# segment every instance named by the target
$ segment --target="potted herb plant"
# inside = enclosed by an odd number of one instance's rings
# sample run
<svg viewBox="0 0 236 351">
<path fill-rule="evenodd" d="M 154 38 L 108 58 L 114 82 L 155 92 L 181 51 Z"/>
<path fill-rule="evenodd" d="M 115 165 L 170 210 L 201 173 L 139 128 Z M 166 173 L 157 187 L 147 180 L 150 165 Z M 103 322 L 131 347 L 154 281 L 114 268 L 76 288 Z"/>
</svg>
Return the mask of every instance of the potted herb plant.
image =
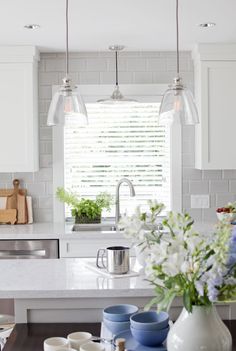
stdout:
<svg viewBox="0 0 236 351">
<path fill-rule="evenodd" d="M 56 194 L 58 199 L 63 202 L 70 206 L 72 215 L 75 219 L 75 224 L 82 224 L 101 223 L 101 218 L 102 210 L 104 209 L 109 210 L 112 202 L 112 197 L 109 193 L 105 192 L 101 192 L 101 193 L 97 195 L 95 200 L 80 198 L 72 192 L 68 191 L 61 187 L 58 187 Z"/>
</svg>

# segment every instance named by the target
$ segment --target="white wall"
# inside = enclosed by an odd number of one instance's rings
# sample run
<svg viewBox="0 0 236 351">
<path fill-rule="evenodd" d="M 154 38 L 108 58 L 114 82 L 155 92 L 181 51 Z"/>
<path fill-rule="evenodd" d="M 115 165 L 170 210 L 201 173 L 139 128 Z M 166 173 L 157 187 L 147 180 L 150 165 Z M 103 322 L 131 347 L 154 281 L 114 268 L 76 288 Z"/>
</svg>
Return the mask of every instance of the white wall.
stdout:
<svg viewBox="0 0 236 351">
<path fill-rule="evenodd" d="M 52 206 L 52 129 L 46 126 L 47 113 L 51 97 L 51 85 L 61 84 L 61 80 L 64 75 L 64 54 L 43 53 L 39 65 L 39 91 L 40 149 L 40 171 L 35 173 L 26 173 L 16 174 L 8 173 L 0 174 L 0 188 L 12 185 L 12 179 L 17 178 L 23 179 L 26 187 L 34 199 L 33 203 L 35 220 L 39 222 L 51 222 L 53 217 Z M 192 126 L 184 127 L 183 136 L 183 207 L 198 221 L 215 221 L 215 207 L 221 206 L 230 201 L 236 200 L 236 171 L 200 171 L 194 169 L 194 130 Z M 171 52 L 122 52 L 120 60 L 120 83 L 135 83 L 139 84 L 160 83 L 170 83 L 175 74 L 175 53 Z M 88 53 L 73 53 L 70 57 L 70 70 L 73 81 L 79 84 L 114 84 L 114 56 L 110 53 L 102 53 L 90 52 Z M 184 83 L 193 89 L 193 68 L 190 52 L 181 52 L 181 70 Z M 206 194 L 210 193 L 210 209 L 190 209 L 190 194 Z"/>
</svg>

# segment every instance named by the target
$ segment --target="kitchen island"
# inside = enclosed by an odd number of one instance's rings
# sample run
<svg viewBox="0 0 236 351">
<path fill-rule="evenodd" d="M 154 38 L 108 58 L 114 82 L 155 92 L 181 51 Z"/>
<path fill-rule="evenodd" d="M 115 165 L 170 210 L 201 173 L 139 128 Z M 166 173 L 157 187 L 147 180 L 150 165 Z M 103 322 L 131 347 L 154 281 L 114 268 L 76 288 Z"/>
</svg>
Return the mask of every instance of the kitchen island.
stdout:
<svg viewBox="0 0 236 351">
<path fill-rule="evenodd" d="M 140 276 L 114 279 L 108 278 L 96 273 L 85 267 L 86 259 L 56 259 L 30 260 L 1 260 L 1 269 L 0 298 L 13 298 L 15 302 L 16 323 L 37 322 L 55 322 L 59 320 L 66 322 L 88 322 L 101 320 L 101 311 L 105 306 L 116 303 L 132 303 L 144 306 L 153 295 L 153 291 L 148 282 L 144 280 L 144 276 Z"/>
<path fill-rule="evenodd" d="M 94 259 L 79 258 L 79 259 L 9 260 L 1 260 L 0 298 L 13 298 L 15 302 L 15 314 L 17 323 L 67 322 L 99 322 L 102 318 L 102 309 L 109 305 L 120 303 L 130 303 L 135 304 L 142 308 L 150 299 L 154 294 L 152 287 L 143 275 L 128 277 L 116 278 L 116 279 L 103 276 L 93 271 L 86 267 L 85 263 Z M 222 304 L 218 306 L 221 317 L 226 320 L 232 319 L 236 319 L 236 312 L 235 305 L 226 305 Z M 182 303 L 181 299 L 175 299 L 170 312 L 171 318 L 176 319 L 182 307 Z"/>
</svg>

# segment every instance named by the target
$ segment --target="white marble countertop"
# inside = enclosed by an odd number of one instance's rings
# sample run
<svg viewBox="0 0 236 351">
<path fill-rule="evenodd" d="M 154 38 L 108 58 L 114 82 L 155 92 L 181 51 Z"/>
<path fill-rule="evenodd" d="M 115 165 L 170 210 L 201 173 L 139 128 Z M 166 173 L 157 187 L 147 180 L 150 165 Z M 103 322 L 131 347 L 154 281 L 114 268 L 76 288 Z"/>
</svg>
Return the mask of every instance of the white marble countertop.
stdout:
<svg viewBox="0 0 236 351">
<path fill-rule="evenodd" d="M 144 297 L 152 296 L 153 292 L 152 288 L 143 275 L 132 277 L 127 277 L 114 279 L 105 277 L 85 267 L 84 262 L 93 260 L 91 259 L 47 259 L 43 260 L 1 260 L 0 298 L 13 298 L 17 299 L 34 298 L 75 298 L 84 297 L 89 298 L 104 297 Z"/>
<path fill-rule="evenodd" d="M 105 239 L 120 237 L 120 234 L 113 231 L 107 232 L 100 231 L 98 232 L 91 231 L 81 232 L 76 232 L 72 231 L 73 224 L 53 223 L 33 223 L 35 224 L 17 225 L 0 225 L 0 240 L 4 240 L 31 239 L 79 239 L 77 238 L 86 239 L 93 239 L 98 237 Z"/>
<path fill-rule="evenodd" d="M 33 239 L 77 239 L 79 238 L 92 240 L 99 237 L 101 239 L 113 239 L 120 238 L 121 234 L 113 231 L 109 232 L 105 232 L 101 231 L 97 232 L 90 231 L 82 232 L 73 232 L 72 229 L 73 224 L 53 223 L 33 223 L 35 224 L 19 225 L 0 225 L 0 240 Z M 195 226 L 196 229 L 206 232 L 206 233 L 212 231 L 215 223 L 196 223 Z"/>
</svg>

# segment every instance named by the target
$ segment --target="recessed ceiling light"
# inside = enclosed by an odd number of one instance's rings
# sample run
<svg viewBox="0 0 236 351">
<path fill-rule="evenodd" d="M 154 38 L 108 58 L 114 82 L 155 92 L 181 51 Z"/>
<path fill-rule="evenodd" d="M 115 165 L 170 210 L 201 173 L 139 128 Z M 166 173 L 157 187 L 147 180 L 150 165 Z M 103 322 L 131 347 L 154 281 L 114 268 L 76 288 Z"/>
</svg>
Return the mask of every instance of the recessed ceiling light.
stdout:
<svg viewBox="0 0 236 351">
<path fill-rule="evenodd" d="M 212 27 L 216 26 L 216 23 L 210 22 L 206 23 L 202 23 L 198 24 L 199 27 L 206 28 Z"/>
<path fill-rule="evenodd" d="M 28 24 L 24 26 L 24 28 L 34 30 L 40 28 L 40 25 L 36 24 Z"/>
</svg>

